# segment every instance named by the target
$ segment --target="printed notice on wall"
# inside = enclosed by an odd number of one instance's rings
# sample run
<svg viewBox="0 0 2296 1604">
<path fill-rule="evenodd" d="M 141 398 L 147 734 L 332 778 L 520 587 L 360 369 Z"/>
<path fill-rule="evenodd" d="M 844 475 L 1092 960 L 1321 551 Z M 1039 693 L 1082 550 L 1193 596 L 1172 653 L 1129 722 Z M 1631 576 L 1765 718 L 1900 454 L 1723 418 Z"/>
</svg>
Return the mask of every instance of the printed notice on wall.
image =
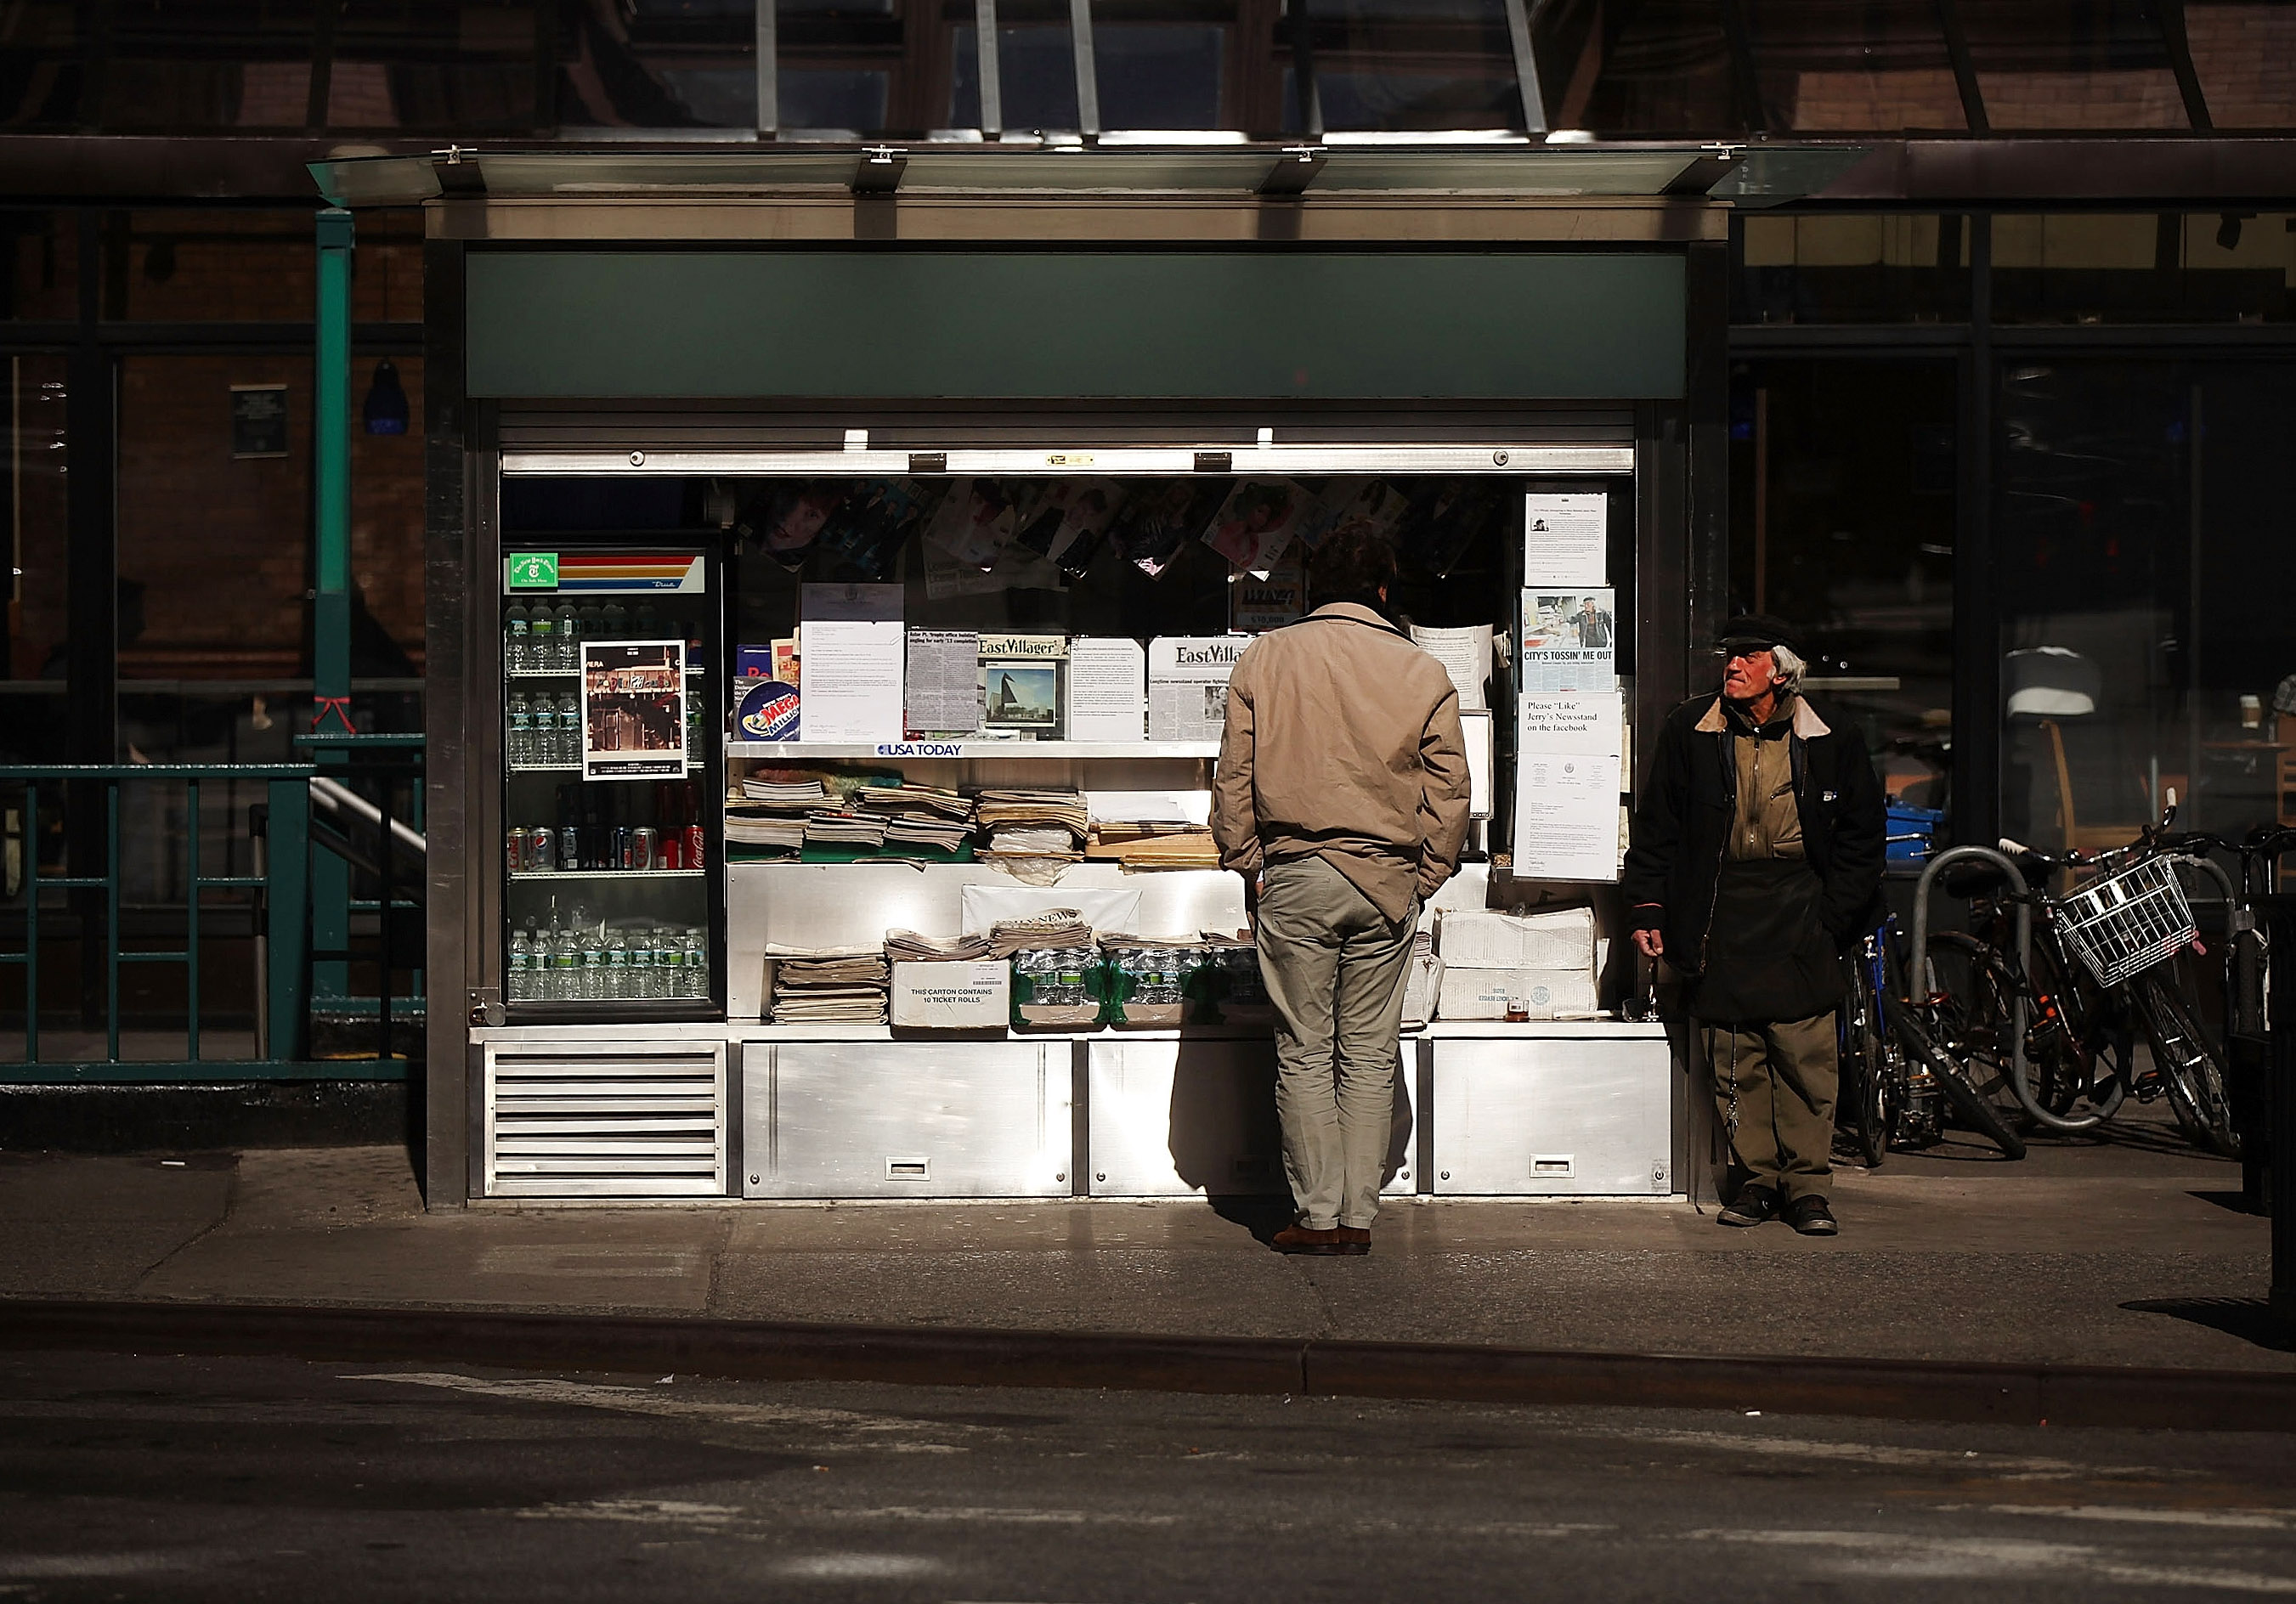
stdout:
<svg viewBox="0 0 2296 1604">
<path fill-rule="evenodd" d="M 804 742 L 898 743 L 903 737 L 905 647 L 902 617 L 903 587 L 897 585 L 808 585 L 801 586 L 800 739 Z"/>
<path fill-rule="evenodd" d="M 1622 716 L 1620 699 L 1614 693 L 1565 694 L 1526 694 L 1518 700 L 1517 745 L 1518 751 L 1583 751 L 1621 755 Z"/>
<path fill-rule="evenodd" d="M 1126 637 L 1076 637 L 1070 642 L 1067 738 L 1072 741 L 1114 742 L 1144 741 L 1146 693 L 1145 654 L 1138 642 Z"/>
<path fill-rule="evenodd" d="M 1525 694 L 1577 692 L 1615 692 L 1617 688 L 1615 593 L 1611 589 L 1554 590 L 1537 588 L 1524 590 L 1521 599 L 1522 627 L 1520 691 Z"/>
<path fill-rule="evenodd" d="M 980 638 L 976 632 L 914 630 L 906 634 L 906 716 L 908 731 L 921 734 L 972 734 L 980 728 L 980 707 L 977 679 Z"/>
<path fill-rule="evenodd" d="M 1601 585 L 1606 584 L 1607 496 L 1600 492 L 1586 493 L 1529 493 L 1526 495 L 1524 585 Z"/>
<path fill-rule="evenodd" d="M 1613 754 L 1565 751 L 1521 751 L 1517 755 L 1513 871 L 1518 879 L 1615 882 L 1619 873 L 1620 758 Z"/>
<path fill-rule="evenodd" d="M 1414 643 L 1442 663 L 1458 692 L 1462 713 L 1486 708 L 1486 685 L 1491 675 L 1493 664 L 1493 633 L 1490 626 L 1448 628 L 1424 627 L 1413 624 L 1409 632 Z"/>
</svg>

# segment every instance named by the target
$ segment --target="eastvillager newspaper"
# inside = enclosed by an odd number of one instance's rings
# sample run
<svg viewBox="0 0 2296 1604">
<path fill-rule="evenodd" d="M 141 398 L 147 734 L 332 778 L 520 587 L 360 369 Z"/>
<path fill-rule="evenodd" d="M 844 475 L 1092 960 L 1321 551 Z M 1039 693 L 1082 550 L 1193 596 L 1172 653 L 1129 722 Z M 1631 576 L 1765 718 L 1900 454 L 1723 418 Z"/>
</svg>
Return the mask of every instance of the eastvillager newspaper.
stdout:
<svg viewBox="0 0 2296 1604">
<path fill-rule="evenodd" d="M 1216 741 L 1221 738 L 1225 722 L 1227 682 L 1237 659 L 1251 641 L 1246 636 L 1164 637 L 1151 641 L 1148 658 L 1149 738 L 1152 741 Z"/>
</svg>

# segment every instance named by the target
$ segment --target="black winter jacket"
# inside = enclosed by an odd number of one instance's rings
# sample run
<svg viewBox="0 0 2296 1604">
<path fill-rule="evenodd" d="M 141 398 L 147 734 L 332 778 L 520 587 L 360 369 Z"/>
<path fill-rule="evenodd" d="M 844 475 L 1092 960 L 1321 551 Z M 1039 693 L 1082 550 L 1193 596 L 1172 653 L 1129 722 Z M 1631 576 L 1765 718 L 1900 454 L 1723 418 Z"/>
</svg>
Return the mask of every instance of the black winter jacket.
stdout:
<svg viewBox="0 0 2296 1604">
<path fill-rule="evenodd" d="M 1722 861 L 1735 810 L 1736 768 L 1728 747 L 1729 727 L 1718 693 L 1680 703 L 1661 727 L 1633 823 L 1623 886 L 1634 928 L 1660 930 L 1667 961 L 1687 976 L 1702 972 Z M 1836 942 L 1844 945 L 1878 926 L 1886 912 L 1880 891 L 1887 829 L 1882 790 L 1865 741 L 1852 726 L 1835 727 L 1806 697 L 1797 696 L 1790 741 L 1792 767 L 1807 860 L 1823 885 L 1819 918 Z"/>
</svg>

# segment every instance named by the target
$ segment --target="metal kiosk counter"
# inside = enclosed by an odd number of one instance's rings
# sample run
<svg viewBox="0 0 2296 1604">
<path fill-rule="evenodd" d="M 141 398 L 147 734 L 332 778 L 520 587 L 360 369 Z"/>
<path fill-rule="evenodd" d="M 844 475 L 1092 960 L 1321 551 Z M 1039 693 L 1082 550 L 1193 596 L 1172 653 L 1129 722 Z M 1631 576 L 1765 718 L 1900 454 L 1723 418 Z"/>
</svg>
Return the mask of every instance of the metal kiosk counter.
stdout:
<svg viewBox="0 0 2296 1604">
<path fill-rule="evenodd" d="M 724 740 L 734 644 L 784 631 L 797 578 L 853 579 L 824 558 L 788 564 L 757 535 L 772 495 L 800 486 L 1108 479 L 1126 485 L 1383 483 L 1412 504 L 1498 508 L 1479 546 L 1428 577 L 1421 600 L 1439 624 L 1482 620 L 1519 640 L 1524 490 L 1574 490 L 1604 496 L 1629 754 L 1690 688 L 1690 642 L 1718 624 L 1724 602 L 1725 247 L 1728 208 L 1800 191 L 1734 150 L 1512 146 L 1475 149 L 916 150 L 889 192 L 867 152 L 787 149 L 370 158 L 314 167 L 338 202 L 427 208 L 430 980 L 435 1005 L 428 1039 L 426 1190 L 434 1208 L 484 1199 L 1102 1198 L 1281 1191 L 1267 1034 L 1239 1027 L 1012 1032 L 939 1041 L 878 1027 L 770 1024 L 766 949 L 878 944 L 889 927 L 953 933 L 964 884 L 1011 880 L 988 862 L 728 862 L 721 798 L 758 766 L 866 766 L 923 785 L 1177 793 L 1209 786 L 1211 742 L 788 743 Z M 1389 1190 L 1392 1194 L 1663 1196 L 1682 1191 L 1692 1126 L 1685 1077 L 1661 1028 L 1605 1019 L 1537 1023 L 1437 1020 L 1405 1038 Z M 565 778 L 519 785 L 541 693 L 512 669 L 543 610 L 595 637 L 587 609 L 623 609 L 617 641 L 655 634 L 686 652 L 692 786 Z M 1225 584 L 1193 543 L 1160 577 L 1121 556 L 1065 585 L 931 593 L 913 536 L 860 576 L 907 585 L 913 625 L 1133 636 L 1217 633 Z M 1509 880 L 1514 679 L 1496 675 L 1486 860 L 1446 888 L 1438 906 L 1541 905 L 1591 895 L 1606 925 L 1611 888 Z M 1057 887 L 1138 889 L 1140 935 L 1240 927 L 1241 887 L 1231 875 L 1082 862 Z M 594 857 L 618 831 L 678 831 L 670 880 L 518 863 L 520 831 L 553 802 Z M 537 997 L 528 962 L 575 895 L 609 937 L 629 925 L 633 982 L 551 947 L 578 990 Z"/>
</svg>

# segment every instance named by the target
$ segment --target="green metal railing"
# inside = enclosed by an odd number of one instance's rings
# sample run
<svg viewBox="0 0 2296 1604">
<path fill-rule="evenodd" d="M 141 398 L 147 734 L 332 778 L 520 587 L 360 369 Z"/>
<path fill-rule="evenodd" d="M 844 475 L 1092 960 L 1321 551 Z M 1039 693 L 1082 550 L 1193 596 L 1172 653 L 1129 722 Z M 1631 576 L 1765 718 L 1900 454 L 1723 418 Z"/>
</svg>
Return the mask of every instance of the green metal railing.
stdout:
<svg viewBox="0 0 2296 1604">
<path fill-rule="evenodd" d="M 311 1060 L 303 1056 L 309 1014 L 311 888 L 310 781 L 316 768 L 308 765 L 0 765 L 0 796 L 12 790 L 22 798 L 20 882 L 7 900 L 21 914 L 22 950 L 0 952 L 0 963 L 19 967 L 24 981 L 23 1054 L 0 1061 L 0 1084 L 405 1078 L 403 1059 Z M 180 948 L 144 949 L 123 946 L 122 790 L 128 786 L 181 786 L 184 798 L 184 939 Z M 40 1009 L 43 892 L 70 892 L 78 905 L 84 974 L 93 922 L 102 924 L 102 986 L 104 1058 L 44 1060 Z M 257 1052 L 249 1058 L 202 1059 L 202 903 L 208 893 L 235 891 L 253 896 L 251 933 L 258 945 Z M 121 973 L 134 964 L 178 964 L 184 970 L 185 1057 L 178 1061 L 122 1059 Z M 249 812 L 248 854 L 254 873 L 206 874 L 201 860 L 203 786 L 260 784 L 265 802 Z M 55 817 L 69 836 L 68 873 L 43 874 L 44 822 Z"/>
</svg>

